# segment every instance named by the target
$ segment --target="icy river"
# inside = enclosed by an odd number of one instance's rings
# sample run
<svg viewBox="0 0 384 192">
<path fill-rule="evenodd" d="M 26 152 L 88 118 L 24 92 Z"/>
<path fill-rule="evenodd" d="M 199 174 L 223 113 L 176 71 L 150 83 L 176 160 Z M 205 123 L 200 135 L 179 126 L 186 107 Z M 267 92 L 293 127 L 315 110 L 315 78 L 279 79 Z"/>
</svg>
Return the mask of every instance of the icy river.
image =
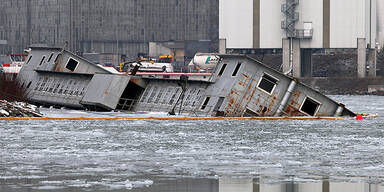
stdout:
<svg viewBox="0 0 384 192">
<path fill-rule="evenodd" d="M 361 121 L 351 120 L 230 120 L 204 121 L 147 120 L 49 121 L 0 121 L 0 192 L 27 191 L 171 191 L 183 192 L 198 191 L 205 192 L 258 191 L 262 192 L 315 191 L 341 191 L 372 192 L 384 190 L 384 97 L 376 96 L 330 96 L 334 99 L 345 104 L 352 111 L 366 113 L 377 113 L 380 117 Z M 63 109 L 40 109 L 48 116 L 91 116 L 98 117 L 131 115 L 117 112 L 102 113 L 75 111 Z M 163 114 L 149 114 L 154 116 Z"/>
</svg>

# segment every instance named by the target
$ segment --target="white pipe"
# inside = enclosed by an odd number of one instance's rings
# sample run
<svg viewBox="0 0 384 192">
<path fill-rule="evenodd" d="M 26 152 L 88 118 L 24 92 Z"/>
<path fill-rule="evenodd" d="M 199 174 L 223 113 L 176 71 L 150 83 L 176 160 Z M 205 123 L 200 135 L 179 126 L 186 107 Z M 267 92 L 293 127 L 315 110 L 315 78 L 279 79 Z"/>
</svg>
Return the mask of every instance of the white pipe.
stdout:
<svg viewBox="0 0 384 192">
<path fill-rule="evenodd" d="M 284 72 L 285 75 L 290 75 L 292 76 L 291 72 L 292 74 L 293 64 L 293 38 L 289 38 L 289 45 L 290 43 L 289 48 L 290 46 L 289 51 L 289 67 L 288 71 Z"/>
<path fill-rule="evenodd" d="M 290 83 L 289 87 L 288 87 L 287 91 L 284 96 L 281 102 L 279 107 L 274 116 L 281 116 L 283 113 L 284 109 L 286 106 L 293 91 L 294 90 L 297 83 L 296 84 L 296 79 L 293 79 Z"/>
</svg>

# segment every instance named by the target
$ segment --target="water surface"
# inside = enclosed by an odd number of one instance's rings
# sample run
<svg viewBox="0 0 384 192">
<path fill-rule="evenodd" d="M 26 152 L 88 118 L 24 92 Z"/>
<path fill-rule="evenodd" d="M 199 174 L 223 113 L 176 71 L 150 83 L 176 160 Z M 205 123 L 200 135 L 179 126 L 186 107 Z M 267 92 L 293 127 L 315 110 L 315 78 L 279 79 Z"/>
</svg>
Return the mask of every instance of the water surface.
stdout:
<svg viewBox="0 0 384 192">
<path fill-rule="evenodd" d="M 365 113 L 379 113 L 379 118 L 360 121 L 352 120 L 276 120 L 232 120 L 202 121 L 148 120 L 78 121 L 0 121 L 0 191 L 93 191 L 97 190 L 120 191 L 130 190 L 136 191 L 230 191 L 236 183 L 246 186 L 260 187 L 278 185 L 288 191 L 287 184 L 298 187 L 309 183 L 322 186 L 326 181 L 332 190 L 333 183 L 345 182 L 354 186 L 366 185 L 380 187 L 384 179 L 384 97 L 376 96 L 331 96 L 345 105 L 353 111 Z M 99 116 L 132 116 L 124 113 L 101 113 L 65 110 L 41 109 L 49 116 Z"/>
</svg>

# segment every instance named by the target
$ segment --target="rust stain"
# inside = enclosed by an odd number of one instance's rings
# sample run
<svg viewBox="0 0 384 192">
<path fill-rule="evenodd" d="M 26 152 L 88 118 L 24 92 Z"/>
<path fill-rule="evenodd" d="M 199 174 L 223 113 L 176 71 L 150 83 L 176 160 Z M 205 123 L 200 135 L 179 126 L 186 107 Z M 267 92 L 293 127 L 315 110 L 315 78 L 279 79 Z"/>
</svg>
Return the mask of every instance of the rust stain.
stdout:
<svg viewBox="0 0 384 192">
<path fill-rule="evenodd" d="M 53 69 L 57 72 L 64 72 L 63 68 L 59 65 L 56 65 L 55 69 Z"/>
<path fill-rule="evenodd" d="M 267 112 L 268 114 L 272 112 L 271 111 L 277 99 L 277 97 L 275 96 L 273 96 L 270 103 L 269 104 L 267 108 Z"/>
<path fill-rule="evenodd" d="M 260 102 L 260 97 L 258 97 L 254 103 L 256 105 L 258 105 Z"/>
<path fill-rule="evenodd" d="M 259 105 L 258 113 L 259 112 L 261 114 L 263 110 L 263 106 L 261 105 Z"/>
<path fill-rule="evenodd" d="M 286 113 L 290 116 L 303 116 L 303 114 L 296 108 L 294 106 L 288 105 L 285 110 Z"/>
<path fill-rule="evenodd" d="M 132 83 L 139 84 L 140 80 L 135 78 L 131 78 L 130 80 Z"/>
<path fill-rule="evenodd" d="M 301 105 L 298 103 L 299 96 L 300 98 L 301 93 L 297 91 L 294 91 L 292 95 L 292 99 L 291 97 L 289 104 L 290 102 L 290 105 L 296 108 L 297 108 Z"/>
<path fill-rule="evenodd" d="M 230 104 L 234 104 L 235 101 L 234 98 L 230 98 L 229 102 Z"/>
</svg>

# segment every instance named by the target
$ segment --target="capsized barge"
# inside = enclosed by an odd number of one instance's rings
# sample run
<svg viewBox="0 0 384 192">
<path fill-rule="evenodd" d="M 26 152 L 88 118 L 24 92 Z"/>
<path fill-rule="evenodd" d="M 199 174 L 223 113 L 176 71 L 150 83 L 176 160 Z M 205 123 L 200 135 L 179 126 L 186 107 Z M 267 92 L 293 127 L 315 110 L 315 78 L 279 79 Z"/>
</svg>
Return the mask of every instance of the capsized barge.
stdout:
<svg viewBox="0 0 384 192">
<path fill-rule="evenodd" d="M 81 57 L 61 48 L 32 47 L 25 64 L 18 75 L 18 79 L 26 90 L 26 98 L 31 102 L 42 105 L 97 110 L 118 110 L 136 112 L 167 112 L 171 114 L 180 114 L 192 116 L 219 116 L 236 117 L 259 116 L 355 116 L 355 114 L 343 105 L 301 83 L 297 80 L 272 69 L 258 61 L 244 55 L 230 55 L 212 54 L 206 59 L 206 64 L 211 64 L 212 57 L 215 62 L 211 71 L 188 73 L 161 73 L 151 72 L 121 73 L 92 63 Z"/>
</svg>

